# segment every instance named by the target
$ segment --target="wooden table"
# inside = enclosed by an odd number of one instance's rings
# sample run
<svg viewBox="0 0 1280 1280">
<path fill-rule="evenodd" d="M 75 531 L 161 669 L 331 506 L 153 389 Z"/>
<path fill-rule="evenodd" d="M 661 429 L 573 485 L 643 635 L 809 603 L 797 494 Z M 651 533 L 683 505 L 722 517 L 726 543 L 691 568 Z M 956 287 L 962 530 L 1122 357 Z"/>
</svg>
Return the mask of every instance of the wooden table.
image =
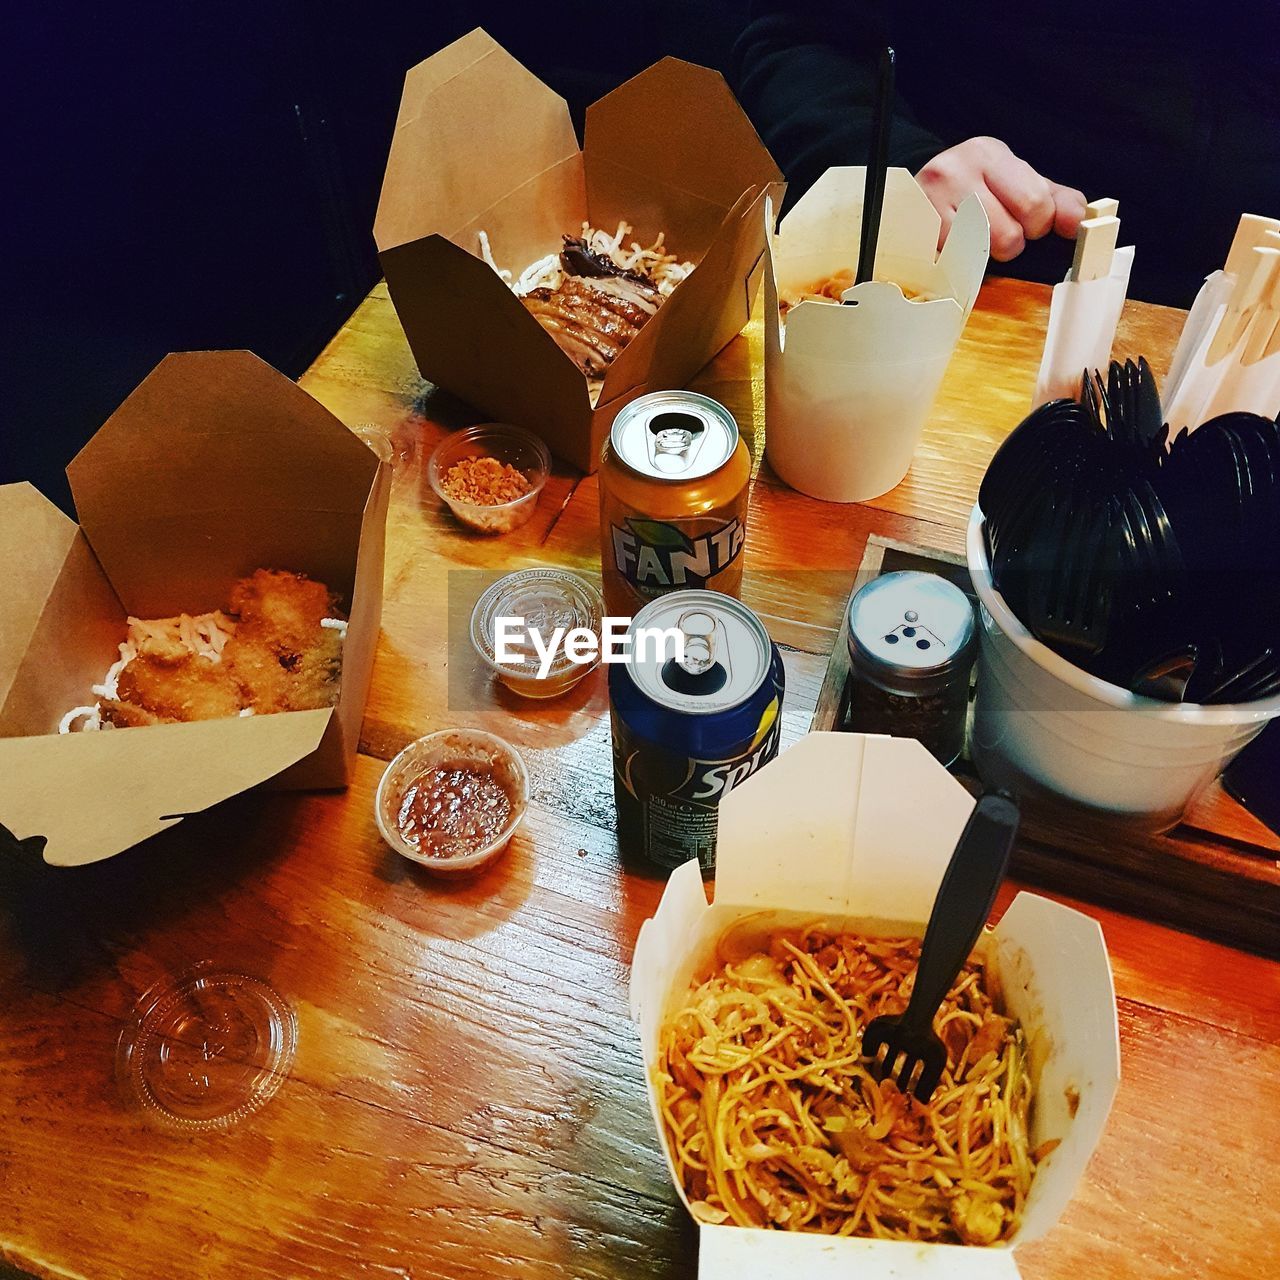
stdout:
<svg viewBox="0 0 1280 1280">
<path fill-rule="evenodd" d="M 450 614 L 465 623 L 478 571 L 540 563 L 596 568 L 596 481 L 557 467 L 531 525 L 500 541 L 467 537 L 439 510 L 423 480 L 423 458 L 463 410 L 420 383 L 383 287 L 376 289 L 309 372 L 303 384 L 347 422 L 384 423 L 415 456 L 397 475 L 389 526 L 383 630 L 355 782 L 346 794 L 242 796 L 110 862 L 72 872 L 5 860 L 0 915 L 0 1257 L 37 1274 L 96 1277 L 693 1277 L 696 1238 L 667 1180 L 645 1103 L 637 1043 L 625 1002 L 635 933 L 656 905 L 663 881 L 621 867 L 615 850 L 604 682 L 598 674 L 565 699 L 542 707 L 513 700 L 476 672 L 466 645 L 447 649 Z M 1125 1074 L 1110 1126 L 1077 1197 L 1052 1235 L 1018 1254 L 1026 1277 L 1280 1276 L 1280 965 L 1107 909 L 1082 907 L 1102 921 L 1115 969 Z M 805 732 L 848 587 L 869 532 L 959 551 L 964 520 L 990 453 L 1027 407 L 1046 318 L 1045 289 L 997 280 L 985 287 L 910 477 L 896 490 L 866 507 L 827 506 L 794 494 L 761 469 L 752 496 L 746 596 L 787 649 L 786 742 Z M 268 1107 L 224 1136 L 174 1137 L 147 1127 L 122 1105 L 111 1077 L 115 1039 L 136 997 L 155 980 L 203 959 L 267 978 L 296 1007 L 300 1041 L 294 1070 Z M 495 728 L 527 752 L 536 802 L 505 860 L 476 882 L 455 887 L 429 879 L 382 846 L 370 803 L 384 761 L 414 736 L 458 722 Z M 731 407 L 762 453 L 761 332 L 757 321 L 696 382 Z M 1278 842 L 1220 794 L 1201 803 L 1183 837 L 1245 844 L 1274 861 Z M 1167 360 L 1181 317 L 1164 309 L 1130 304 L 1120 346 Z"/>
</svg>

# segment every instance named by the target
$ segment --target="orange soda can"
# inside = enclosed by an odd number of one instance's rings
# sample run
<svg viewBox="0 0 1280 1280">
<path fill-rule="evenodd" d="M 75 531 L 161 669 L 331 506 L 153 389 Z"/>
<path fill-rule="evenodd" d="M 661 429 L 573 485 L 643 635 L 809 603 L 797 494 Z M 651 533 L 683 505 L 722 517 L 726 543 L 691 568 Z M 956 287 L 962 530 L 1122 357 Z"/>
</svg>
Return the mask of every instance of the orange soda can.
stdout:
<svg viewBox="0 0 1280 1280">
<path fill-rule="evenodd" d="M 614 420 L 599 472 L 602 574 L 606 614 L 630 618 L 650 600 L 679 589 L 708 588 L 735 597 L 740 596 L 752 458 L 731 413 L 716 401 L 689 391 L 662 391 L 641 396 L 623 408 Z"/>
</svg>

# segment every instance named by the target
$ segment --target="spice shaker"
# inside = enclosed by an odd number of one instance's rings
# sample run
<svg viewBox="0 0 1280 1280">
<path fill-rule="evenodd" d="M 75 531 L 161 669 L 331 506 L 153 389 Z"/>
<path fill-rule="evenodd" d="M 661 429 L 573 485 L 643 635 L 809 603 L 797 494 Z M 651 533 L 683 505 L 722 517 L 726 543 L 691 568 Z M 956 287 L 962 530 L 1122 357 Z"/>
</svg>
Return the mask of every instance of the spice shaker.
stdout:
<svg viewBox="0 0 1280 1280">
<path fill-rule="evenodd" d="M 847 728 L 854 731 L 918 738 L 945 767 L 953 764 L 963 750 L 970 675 L 976 652 L 976 634 L 972 605 L 963 591 L 939 575 L 915 571 L 900 571 L 882 575 L 861 588 L 850 601 L 847 620 L 850 667 Z"/>
</svg>

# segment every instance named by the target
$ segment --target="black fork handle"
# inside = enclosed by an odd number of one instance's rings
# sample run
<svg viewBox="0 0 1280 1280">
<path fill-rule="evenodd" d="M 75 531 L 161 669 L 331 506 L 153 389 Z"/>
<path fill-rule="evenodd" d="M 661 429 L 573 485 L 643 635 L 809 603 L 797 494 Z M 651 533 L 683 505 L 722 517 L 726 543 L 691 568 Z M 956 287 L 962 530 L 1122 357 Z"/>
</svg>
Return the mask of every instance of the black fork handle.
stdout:
<svg viewBox="0 0 1280 1280">
<path fill-rule="evenodd" d="M 911 1034 L 931 1031 L 933 1018 L 970 953 L 987 920 L 1006 871 L 1018 831 L 1019 809 L 1011 797 L 1001 791 L 981 795 L 961 836 L 938 891 L 924 938 L 912 996 L 899 1026 Z"/>
</svg>

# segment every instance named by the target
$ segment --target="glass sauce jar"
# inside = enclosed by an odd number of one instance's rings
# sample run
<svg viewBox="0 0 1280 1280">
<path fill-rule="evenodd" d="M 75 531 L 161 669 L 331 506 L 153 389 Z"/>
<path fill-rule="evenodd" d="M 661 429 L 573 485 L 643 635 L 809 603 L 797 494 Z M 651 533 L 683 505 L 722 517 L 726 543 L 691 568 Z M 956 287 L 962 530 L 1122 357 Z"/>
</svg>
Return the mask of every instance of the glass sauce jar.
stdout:
<svg viewBox="0 0 1280 1280">
<path fill-rule="evenodd" d="M 854 594 L 848 608 L 848 648 L 850 661 L 847 730 L 916 738 L 946 767 L 956 762 L 964 747 L 970 676 L 976 652 L 976 633 L 972 603 L 961 589 L 938 575 L 915 571 L 900 571 L 881 575 Z"/>
</svg>

